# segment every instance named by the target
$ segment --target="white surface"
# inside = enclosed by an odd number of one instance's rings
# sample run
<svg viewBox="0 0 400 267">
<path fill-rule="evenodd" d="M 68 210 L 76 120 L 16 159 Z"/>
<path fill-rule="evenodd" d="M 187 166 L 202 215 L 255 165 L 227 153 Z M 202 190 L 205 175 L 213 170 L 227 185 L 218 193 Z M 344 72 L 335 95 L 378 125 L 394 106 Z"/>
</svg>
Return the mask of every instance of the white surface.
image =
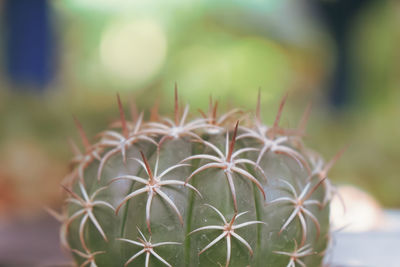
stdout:
<svg viewBox="0 0 400 267">
<path fill-rule="evenodd" d="M 387 210 L 384 214 L 385 218 L 385 224 L 379 229 L 371 231 L 355 233 L 349 232 L 340 232 L 334 233 L 331 253 L 327 257 L 327 263 L 333 267 L 338 266 L 361 267 L 400 267 L 400 211 Z"/>
</svg>

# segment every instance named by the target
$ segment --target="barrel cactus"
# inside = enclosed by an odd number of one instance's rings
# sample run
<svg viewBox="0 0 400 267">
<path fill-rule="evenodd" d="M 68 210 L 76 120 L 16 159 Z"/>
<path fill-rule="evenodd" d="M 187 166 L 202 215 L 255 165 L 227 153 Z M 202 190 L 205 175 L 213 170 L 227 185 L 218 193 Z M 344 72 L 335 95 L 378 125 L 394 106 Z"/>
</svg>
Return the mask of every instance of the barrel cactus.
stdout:
<svg viewBox="0 0 400 267">
<path fill-rule="evenodd" d="M 154 109 L 147 122 L 143 112 L 139 114 L 132 108 L 132 119 L 128 120 L 125 116 L 121 101 L 118 95 L 120 118 L 111 124 L 110 128 L 98 134 L 96 143 L 90 143 L 80 123 L 76 121 L 85 151 L 81 152 L 75 144 L 71 142 L 75 156 L 72 161 L 73 169 L 62 185 L 67 195 L 61 231 L 62 243 L 72 254 L 77 264 L 81 266 L 312 266 L 320 266 L 328 243 L 329 223 L 329 202 L 332 195 L 332 187 L 326 175 L 333 162 L 325 164 L 318 154 L 306 148 L 302 141 L 308 109 L 296 129 L 284 129 L 279 123 L 286 96 L 281 102 L 273 126 L 264 125 L 261 120 L 260 95 L 254 115 L 235 109 L 217 117 L 217 102 L 210 101 L 209 110 L 205 112 L 200 111 L 200 116 L 189 121 L 189 107 L 180 108 L 176 87 L 174 118 L 160 117 Z"/>
</svg>

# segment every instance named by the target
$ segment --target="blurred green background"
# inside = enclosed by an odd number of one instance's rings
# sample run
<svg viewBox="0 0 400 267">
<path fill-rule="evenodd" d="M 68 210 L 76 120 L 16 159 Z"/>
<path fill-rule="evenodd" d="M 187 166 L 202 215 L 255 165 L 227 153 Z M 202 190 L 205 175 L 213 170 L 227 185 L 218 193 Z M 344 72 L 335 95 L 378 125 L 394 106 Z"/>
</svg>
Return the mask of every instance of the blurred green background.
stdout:
<svg viewBox="0 0 400 267">
<path fill-rule="evenodd" d="M 134 101 L 139 108 L 147 110 L 159 100 L 161 113 L 172 114 L 173 82 L 178 83 L 181 100 L 190 103 L 193 114 L 197 114 L 197 108 L 207 108 L 209 94 L 219 100 L 223 109 L 237 105 L 248 111 L 254 110 L 258 88 L 261 87 L 264 122 L 272 123 L 281 97 L 289 91 L 289 99 L 282 120 L 284 126 L 295 127 L 308 101 L 314 102 L 305 142 L 329 159 L 343 146 L 350 144 L 347 151 L 333 169 L 330 176 L 334 183 L 352 184 L 369 192 L 387 207 L 399 208 L 400 116 L 400 7 L 399 1 L 383 0 L 377 1 L 267 0 L 231 1 L 192 0 L 188 1 L 78 0 L 52 1 L 0 0 L 0 214 L 34 214 L 43 204 L 52 205 L 60 201 L 59 183 L 68 170 L 67 163 L 72 154 L 68 148 L 67 137 L 79 138 L 72 121 L 72 113 L 79 117 L 90 137 L 102 129 L 118 114 L 115 93 L 120 92 L 126 106 L 129 101 Z"/>
</svg>

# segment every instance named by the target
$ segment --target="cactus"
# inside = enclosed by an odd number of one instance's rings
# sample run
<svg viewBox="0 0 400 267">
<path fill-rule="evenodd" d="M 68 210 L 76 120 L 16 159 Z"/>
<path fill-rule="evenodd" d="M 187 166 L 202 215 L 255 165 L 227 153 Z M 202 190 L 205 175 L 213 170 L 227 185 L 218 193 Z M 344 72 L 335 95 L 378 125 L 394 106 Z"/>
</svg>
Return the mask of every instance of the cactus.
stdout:
<svg viewBox="0 0 400 267">
<path fill-rule="evenodd" d="M 217 102 L 210 101 L 208 112 L 200 112 L 202 116 L 188 122 L 189 108 L 180 109 L 176 87 L 174 119 L 162 118 L 154 111 L 149 121 L 145 122 L 143 112 L 139 114 L 132 108 L 132 121 L 126 120 L 120 97 L 117 97 L 120 115 L 119 120 L 111 124 L 110 128 L 99 134 L 97 144 L 90 143 L 79 121 L 75 119 L 85 150 L 81 152 L 71 140 L 75 156 L 72 161 L 74 168 L 62 183 L 67 196 L 61 231 L 62 245 L 71 251 L 77 264 L 81 266 L 310 266 L 320 266 L 327 244 L 329 229 L 329 203 L 333 190 L 326 174 L 339 155 L 326 165 L 319 155 L 303 146 L 302 138 L 309 109 L 305 113 L 297 129 L 285 129 L 278 125 L 287 96 L 282 99 L 275 121 L 271 127 L 264 125 L 261 120 L 260 94 L 258 100 L 255 115 L 250 115 L 236 109 L 217 117 Z"/>
</svg>

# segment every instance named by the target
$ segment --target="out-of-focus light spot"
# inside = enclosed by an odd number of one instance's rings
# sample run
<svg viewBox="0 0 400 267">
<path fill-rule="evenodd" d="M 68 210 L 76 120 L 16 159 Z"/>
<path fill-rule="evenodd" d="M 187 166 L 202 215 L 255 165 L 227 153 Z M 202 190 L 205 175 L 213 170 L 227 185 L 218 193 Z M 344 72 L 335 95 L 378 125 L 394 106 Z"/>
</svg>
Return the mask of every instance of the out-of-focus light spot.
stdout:
<svg viewBox="0 0 400 267">
<path fill-rule="evenodd" d="M 95 11 L 116 13 L 133 12 L 141 11 L 145 10 L 156 13 L 161 12 L 167 12 L 165 8 L 172 7 L 172 8 L 190 5 L 192 8 L 194 4 L 203 3 L 199 0 L 189 0 L 185 1 L 177 0 L 162 1 L 154 0 L 66 0 L 64 1 L 53 1 L 56 2 L 63 2 L 60 4 L 65 5 L 69 8 L 91 12 Z"/>
<path fill-rule="evenodd" d="M 105 31 L 101 39 L 100 50 L 100 55 L 101 61 L 107 72 L 116 79 L 122 79 L 122 82 L 128 82 L 134 85 L 139 84 L 149 79 L 159 71 L 165 59 L 167 50 L 167 43 L 165 34 L 163 30 L 157 22 L 153 20 L 136 20 L 132 21 L 118 21 L 111 24 Z"/>
<path fill-rule="evenodd" d="M 133 5 L 135 1 L 129 0 L 69 0 L 65 2 L 69 5 L 69 6 L 78 8 L 103 10 L 114 11 L 123 9 L 129 7 Z"/>
<path fill-rule="evenodd" d="M 359 232 L 375 230 L 382 226 L 384 219 L 384 215 L 382 209 L 377 201 L 367 193 L 353 186 L 338 186 L 338 195 L 334 197 L 331 203 L 330 215 L 333 229 L 339 229 L 343 228 L 343 231 L 352 232 Z"/>
</svg>

